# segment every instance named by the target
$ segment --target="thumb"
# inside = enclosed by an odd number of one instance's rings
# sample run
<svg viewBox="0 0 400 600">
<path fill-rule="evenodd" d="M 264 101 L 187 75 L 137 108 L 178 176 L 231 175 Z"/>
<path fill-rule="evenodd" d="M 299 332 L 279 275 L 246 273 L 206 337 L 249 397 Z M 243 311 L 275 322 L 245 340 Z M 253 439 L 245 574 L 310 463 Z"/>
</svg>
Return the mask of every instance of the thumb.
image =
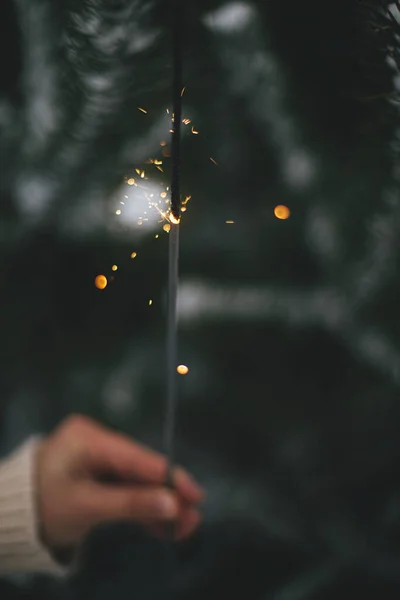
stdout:
<svg viewBox="0 0 400 600">
<path fill-rule="evenodd" d="M 151 522 L 158 522 L 175 519 L 178 515 L 179 509 L 178 501 L 174 493 L 160 487 L 133 486 L 113 487 L 94 484 L 86 496 L 85 511 L 88 515 L 88 519 L 96 524 L 116 520 L 131 520 L 137 523 L 144 524 Z"/>
</svg>

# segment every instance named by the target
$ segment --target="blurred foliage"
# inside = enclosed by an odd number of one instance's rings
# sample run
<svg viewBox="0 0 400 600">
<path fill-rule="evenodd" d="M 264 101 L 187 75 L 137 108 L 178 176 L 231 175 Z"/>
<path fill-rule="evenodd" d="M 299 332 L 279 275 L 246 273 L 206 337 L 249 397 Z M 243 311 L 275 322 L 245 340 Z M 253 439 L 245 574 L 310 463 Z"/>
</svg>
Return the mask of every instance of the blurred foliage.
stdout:
<svg viewBox="0 0 400 600">
<path fill-rule="evenodd" d="M 162 576 L 163 549 L 149 539 L 140 541 L 124 527 L 107 529 L 90 540 L 82 569 L 64 586 L 40 579 L 6 593 L 68 598 L 138 597 L 210 598 L 240 594 L 253 598 L 298 599 L 373 597 L 398 593 L 399 418 L 398 243 L 398 4 L 354 0 L 222 2 L 209 0 L 189 3 L 187 22 L 185 115 L 193 121 L 184 128 L 183 194 L 192 196 L 182 222 L 179 360 L 191 369 L 180 381 L 178 459 L 197 475 L 209 491 L 204 530 L 186 547 L 179 549 L 175 568 Z M 0 315 L 4 452 L 34 430 L 48 431 L 70 411 L 86 413 L 151 444 L 160 447 L 164 396 L 165 293 L 168 235 L 159 224 L 125 217 L 137 199 L 126 180 L 144 169 L 150 185 L 169 185 L 169 163 L 159 143 L 168 138 L 171 74 L 167 3 L 124 0 L 117 3 L 33 0 L 28 4 L 6 1 L 3 10 L 1 114 Z M 288 205 L 292 214 L 286 222 L 274 218 L 274 206 Z M 96 290 L 93 279 L 102 272 L 110 279 L 106 290 Z M 143 574 L 161 583 L 158 590 L 147 590 Z M 163 160 L 163 174 L 145 161 L 151 157 Z"/>
</svg>

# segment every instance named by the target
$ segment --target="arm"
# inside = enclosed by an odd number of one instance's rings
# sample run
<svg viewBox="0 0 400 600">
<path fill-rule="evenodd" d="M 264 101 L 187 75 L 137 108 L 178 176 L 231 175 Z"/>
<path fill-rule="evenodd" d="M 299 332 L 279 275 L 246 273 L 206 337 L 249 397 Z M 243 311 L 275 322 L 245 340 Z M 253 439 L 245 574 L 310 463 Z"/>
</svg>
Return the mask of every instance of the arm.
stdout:
<svg viewBox="0 0 400 600">
<path fill-rule="evenodd" d="M 36 505 L 36 456 L 39 445 L 39 438 L 31 438 L 26 443 L 0 462 L 0 572 L 34 572 L 61 575 L 66 571 L 53 558 L 41 542 L 38 533 L 39 529 Z"/>
</svg>

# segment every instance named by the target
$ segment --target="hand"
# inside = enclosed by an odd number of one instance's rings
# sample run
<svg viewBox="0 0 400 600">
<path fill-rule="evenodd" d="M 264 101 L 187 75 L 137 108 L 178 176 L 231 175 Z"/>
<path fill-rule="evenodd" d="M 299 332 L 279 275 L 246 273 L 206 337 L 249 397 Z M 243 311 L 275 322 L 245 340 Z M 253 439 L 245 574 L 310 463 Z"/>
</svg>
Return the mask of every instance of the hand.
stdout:
<svg viewBox="0 0 400 600">
<path fill-rule="evenodd" d="M 176 538 L 181 539 L 190 536 L 199 525 L 200 515 L 197 506 L 204 496 L 203 492 L 190 476 L 181 468 L 175 470 L 175 491 L 171 492 L 164 487 L 166 472 L 166 461 L 163 456 L 133 441 L 128 437 L 109 430 L 86 417 L 78 416 L 69 417 L 47 438 L 40 445 L 37 456 L 38 511 L 42 538 L 47 547 L 54 552 L 75 548 L 95 526 L 106 522 L 128 520 L 144 526 L 154 533 L 161 534 L 165 529 L 165 522 L 175 521 Z"/>
</svg>

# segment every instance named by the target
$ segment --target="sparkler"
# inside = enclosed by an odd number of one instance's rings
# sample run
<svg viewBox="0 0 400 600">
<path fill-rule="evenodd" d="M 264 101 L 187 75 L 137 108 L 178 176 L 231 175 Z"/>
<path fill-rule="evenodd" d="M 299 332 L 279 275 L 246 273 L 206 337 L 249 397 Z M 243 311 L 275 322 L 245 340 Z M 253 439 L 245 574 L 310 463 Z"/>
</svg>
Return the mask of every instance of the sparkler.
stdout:
<svg viewBox="0 0 400 600">
<path fill-rule="evenodd" d="M 167 372 L 167 388 L 164 430 L 164 448 L 167 460 L 166 485 L 173 489 L 174 444 L 177 401 L 176 371 L 177 357 L 177 298 L 179 282 L 179 260 L 180 202 L 180 171 L 181 149 L 182 97 L 183 84 L 182 80 L 183 70 L 183 20 L 184 0 L 173 0 L 174 18 L 173 33 L 173 64 L 174 70 L 173 93 L 173 105 L 172 154 L 171 200 L 169 218 L 170 227 L 169 232 L 168 291 L 166 360 Z M 172 538 L 174 532 L 170 531 Z"/>
</svg>

